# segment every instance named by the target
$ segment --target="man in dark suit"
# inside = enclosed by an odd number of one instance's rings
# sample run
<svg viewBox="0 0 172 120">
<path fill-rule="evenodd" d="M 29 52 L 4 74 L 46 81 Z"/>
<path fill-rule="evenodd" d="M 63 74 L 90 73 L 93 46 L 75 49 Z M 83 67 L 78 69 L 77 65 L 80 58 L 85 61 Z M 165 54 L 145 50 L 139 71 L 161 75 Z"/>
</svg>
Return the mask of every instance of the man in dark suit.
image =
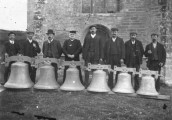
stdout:
<svg viewBox="0 0 172 120">
<path fill-rule="evenodd" d="M 87 35 L 86 36 L 84 40 L 83 49 L 83 59 L 85 60 L 85 64 L 87 67 L 88 63 L 97 64 L 101 63 L 103 60 L 103 42 L 101 38 L 101 37 L 96 34 L 97 29 L 96 26 L 92 26 L 88 29 L 90 29 L 90 33 Z M 85 71 L 85 85 L 87 88 L 88 84 L 89 76 L 89 72 L 87 71 Z"/>
<path fill-rule="evenodd" d="M 69 35 L 69 39 L 64 42 L 63 47 L 63 52 L 65 56 L 65 61 L 78 61 L 80 60 L 79 57 L 80 52 L 81 54 L 82 48 L 80 40 L 75 39 L 76 31 L 72 30 L 74 31 L 70 31 Z M 82 76 L 80 66 L 77 66 L 77 69 L 78 67 L 80 77 L 81 83 L 83 83 L 82 78 Z M 63 82 L 64 82 L 66 75 L 66 70 L 70 67 L 66 66 L 64 71 Z"/>
<path fill-rule="evenodd" d="M 27 34 L 27 39 L 23 42 L 22 51 L 22 55 L 30 57 L 34 58 L 33 57 L 37 56 L 38 52 L 39 54 L 40 52 L 41 51 L 37 41 L 33 40 L 34 32 L 30 31 L 28 31 Z M 27 64 L 29 64 L 29 68 L 30 76 L 32 81 L 35 82 L 36 70 L 36 68 L 35 67 L 31 67 L 30 63 Z"/>
<path fill-rule="evenodd" d="M 105 50 L 104 57 L 106 63 L 111 65 L 111 68 L 114 69 L 114 65 L 119 66 L 117 67 L 121 67 L 121 63 L 124 63 L 125 53 L 125 47 L 124 42 L 122 38 L 118 37 L 118 29 L 116 28 L 112 28 L 111 31 L 112 37 L 106 41 L 104 50 L 104 52 Z M 112 90 L 113 86 L 113 72 L 110 72 L 108 83 L 109 86 Z M 117 75 L 116 73 L 116 77 L 115 82 L 116 83 L 118 73 Z"/>
<path fill-rule="evenodd" d="M 158 71 L 160 74 L 161 68 L 162 67 L 165 65 L 166 57 L 166 51 L 164 47 L 161 43 L 158 42 L 158 34 L 153 34 L 155 33 L 151 34 L 151 36 L 152 42 L 150 44 L 146 45 L 145 54 L 146 57 L 148 57 L 147 66 L 149 70 L 151 70 Z M 155 83 L 156 89 L 159 93 L 160 87 L 160 80 L 159 76 L 157 80 L 156 81 L 156 85 Z"/>
<path fill-rule="evenodd" d="M 59 41 L 54 39 L 55 34 L 52 29 L 49 29 L 47 33 L 46 33 L 48 37 L 48 41 L 47 39 L 43 44 L 43 50 L 42 48 L 43 53 L 43 57 L 48 58 L 46 57 L 50 58 L 53 58 L 60 59 L 62 52 L 62 50 L 61 45 Z M 53 63 L 52 64 L 52 65 L 55 69 L 55 77 L 57 81 L 57 64 Z"/>
<path fill-rule="evenodd" d="M 131 32 L 130 35 L 130 40 L 126 41 L 125 44 L 125 61 L 124 61 L 127 67 L 132 68 L 136 68 L 136 71 L 139 71 L 140 67 L 140 66 L 142 63 L 142 59 L 144 52 L 143 46 L 141 42 L 142 41 L 137 40 L 137 33 L 133 32 Z M 134 88 L 136 91 L 139 87 L 139 79 L 138 75 L 136 75 L 133 82 L 134 82 Z"/>
<path fill-rule="evenodd" d="M 13 32 L 11 32 L 8 34 L 9 40 L 5 42 L 5 56 L 7 57 L 8 55 L 8 57 L 12 56 L 16 56 L 20 54 L 21 50 L 20 52 L 20 47 L 18 43 L 15 39 L 16 34 Z M 15 62 L 10 62 L 9 66 L 7 67 L 5 71 L 4 78 L 5 82 L 6 82 L 10 73 L 11 64 Z"/>
</svg>

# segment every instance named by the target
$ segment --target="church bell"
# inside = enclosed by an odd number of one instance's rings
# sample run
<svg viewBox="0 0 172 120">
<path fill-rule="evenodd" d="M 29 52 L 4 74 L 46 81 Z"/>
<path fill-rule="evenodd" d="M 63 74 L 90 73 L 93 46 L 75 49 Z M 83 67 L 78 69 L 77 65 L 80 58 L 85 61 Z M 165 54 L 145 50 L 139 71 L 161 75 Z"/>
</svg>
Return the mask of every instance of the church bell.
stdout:
<svg viewBox="0 0 172 120">
<path fill-rule="evenodd" d="M 142 95 L 146 95 L 155 96 L 160 94 L 156 91 L 155 86 L 155 78 L 154 78 L 150 75 L 145 75 L 144 77 L 143 75 L 141 82 L 140 87 L 136 93 Z"/>
<path fill-rule="evenodd" d="M 115 86 L 112 90 L 113 92 L 126 93 L 134 93 L 135 92 L 132 85 L 131 80 L 131 75 L 129 73 L 125 72 L 122 72 L 118 74 L 118 78 L 117 82 Z"/>
<path fill-rule="evenodd" d="M 40 76 L 37 76 L 37 82 L 34 86 L 35 89 L 58 89 L 59 87 L 59 85 L 56 80 L 55 76 L 54 67 L 50 65 L 47 65 L 40 67 L 40 73 L 38 75 Z"/>
<path fill-rule="evenodd" d="M 91 82 L 87 89 L 88 91 L 95 92 L 110 92 L 111 91 L 109 87 L 108 86 L 107 81 L 107 77 L 105 76 L 107 76 L 105 71 L 101 70 L 95 70 L 93 73 L 92 81 Z"/>
<path fill-rule="evenodd" d="M 15 62 L 17 63 L 13 63 L 11 66 L 11 72 L 7 82 L 5 83 L 4 87 L 9 88 L 14 88 L 18 89 L 27 88 L 31 88 L 34 84 L 31 80 L 29 75 L 29 71 L 28 64 L 21 62 Z"/>
<path fill-rule="evenodd" d="M 80 81 L 79 72 L 79 70 L 75 67 L 69 67 L 66 71 L 66 77 L 64 82 L 60 88 L 61 90 L 68 91 L 80 91 L 85 89 L 85 88 Z"/>
</svg>

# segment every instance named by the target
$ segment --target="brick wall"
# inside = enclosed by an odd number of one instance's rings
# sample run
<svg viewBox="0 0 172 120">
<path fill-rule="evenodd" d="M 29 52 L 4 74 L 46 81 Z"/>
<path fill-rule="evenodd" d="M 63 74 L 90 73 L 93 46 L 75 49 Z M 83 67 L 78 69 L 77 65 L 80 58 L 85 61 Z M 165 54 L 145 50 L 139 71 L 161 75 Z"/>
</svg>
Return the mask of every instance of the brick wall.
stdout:
<svg viewBox="0 0 172 120">
<path fill-rule="evenodd" d="M 129 39 L 129 34 L 132 30 L 138 33 L 138 38 L 142 41 L 145 46 L 150 40 L 150 34 L 153 32 L 159 33 L 159 23 L 161 19 L 160 9 L 160 5 L 158 5 L 158 0 L 121 0 L 120 7 L 120 11 L 115 13 L 95 13 L 91 14 L 87 13 L 82 13 L 82 0 L 29 0 L 28 5 L 28 29 L 33 29 L 38 32 L 37 39 L 42 46 L 42 42 L 46 39 L 46 35 L 47 29 L 54 29 L 56 33 L 56 37 L 63 42 L 68 36 L 67 31 L 71 29 L 75 29 L 79 31 L 77 36 L 83 43 L 84 34 L 85 30 L 92 24 L 99 24 L 104 26 L 108 28 L 114 27 L 118 27 L 120 35 L 125 41 Z"/>
</svg>

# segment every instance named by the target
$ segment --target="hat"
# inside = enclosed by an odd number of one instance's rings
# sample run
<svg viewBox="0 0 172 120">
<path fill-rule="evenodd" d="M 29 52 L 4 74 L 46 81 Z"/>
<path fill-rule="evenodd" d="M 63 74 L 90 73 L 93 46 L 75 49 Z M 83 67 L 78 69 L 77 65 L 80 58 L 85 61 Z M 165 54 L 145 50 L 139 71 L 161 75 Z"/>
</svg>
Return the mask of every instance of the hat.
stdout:
<svg viewBox="0 0 172 120">
<path fill-rule="evenodd" d="M 130 32 L 130 35 L 137 35 L 137 33 L 135 32 Z"/>
<path fill-rule="evenodd" d="M 75 33 L 75 35 L 77 31 L 73 30 L 69 31 L 71 33 Z"/>
<path fill-rule="evenodd" d="M 111 31 L 118 31 L 118 28 L 111 28 Z"/>
<path fill-rule="evenodd" d="M 32 31 L 27 31 L 27 34 L 34 34 L 34 32 Z"/>
<path fill-rule="evenodd" d="M 45 34 L 53 34 L 54 35 L 55 34 L 52 29 L 49 29 L 47 33 Z"/>
<path fill-rule="evenodd" d="M 97 26 L 96 25 L 92 25 L 88 28 L 90 29 L 94 27 L 97 29 Z"/>
<path fill-rule="evenodd" d="M 9 32 L 8 35 L 8 36 L 12 34 L 16 35 L 15 36 L 17 35 L 13 32 Z"/>
<path fill-rule="evenodd" d="M 151 36 L 157 36 L 158 38 L 159 35 L 155 33 L 152 33 Z"/>
</svg>

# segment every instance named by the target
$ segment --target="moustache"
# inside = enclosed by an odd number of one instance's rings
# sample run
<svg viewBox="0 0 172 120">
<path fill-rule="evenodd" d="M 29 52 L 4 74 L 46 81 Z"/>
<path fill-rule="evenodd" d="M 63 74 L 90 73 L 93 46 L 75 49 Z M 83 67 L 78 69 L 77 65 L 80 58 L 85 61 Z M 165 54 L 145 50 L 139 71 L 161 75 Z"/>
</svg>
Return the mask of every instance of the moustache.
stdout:
<svg viewBox="0 0 172 120">
<path fill-rule="evenodd" d="M 155 40 L 157 39 L 152 39 L 153 42 L 157 41 Z"/>
</svg>

